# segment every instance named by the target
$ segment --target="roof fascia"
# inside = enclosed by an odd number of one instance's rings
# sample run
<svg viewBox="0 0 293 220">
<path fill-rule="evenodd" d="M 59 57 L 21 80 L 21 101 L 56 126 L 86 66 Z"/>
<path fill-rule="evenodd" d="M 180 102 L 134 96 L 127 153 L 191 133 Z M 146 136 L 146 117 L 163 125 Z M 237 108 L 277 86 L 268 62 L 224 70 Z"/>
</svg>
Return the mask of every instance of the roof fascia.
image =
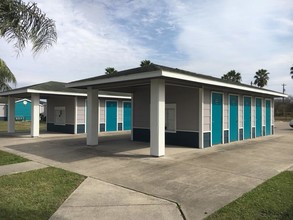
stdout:
<svg viewBox="0 0 293 220">
<path fill-rule="evenodd" d="M 87 96 L 87 94 L 85 93 L 81 93 L 67 92 L 51 91 L 39 90 L 29 89 L 28 88 L 27 93 L 31 93 L 46 94 L 58 95 L 73 96 Z"/>
<path fill-rule="evenodd" d="M 258 93 L 275 96 L 278 97 L 288 97 L 288 95 L 286 94 L 270 91 L 263 90 L 256 88 L 251 88 L 240 85 L 226 83 L 208 79 L 201 78 L 201 77 L 186 75 L 179 73 L 171 72 L 167 71 L 163 71 L 162 74 L 164 77 L 168 77 L 176 79 L 185 80 L 199 83 L 211 85 L 215 86 L 219 86 L 233 89 L 237 89 L 246 91 Z"/>
<path fill-rule="evenodd" d="M 22 89 L 20 90 L 13 90 L 2 92 L 1 91 L 0 96 L 6 96 L 20 94 L 27 93 L 28 89 Z"/>
</svg>

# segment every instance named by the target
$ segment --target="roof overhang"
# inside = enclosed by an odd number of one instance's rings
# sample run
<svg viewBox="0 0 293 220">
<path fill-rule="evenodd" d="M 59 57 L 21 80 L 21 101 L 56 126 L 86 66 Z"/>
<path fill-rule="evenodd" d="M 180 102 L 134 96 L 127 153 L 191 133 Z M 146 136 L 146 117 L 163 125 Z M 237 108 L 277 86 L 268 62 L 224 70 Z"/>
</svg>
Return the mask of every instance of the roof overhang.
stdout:
<svg viewBox="0 0 293 220">
<path fill-rule="evenodd" d="M 98 87 L 106 84 L 117 83 L 123 83 L 138 80 L 149 80 L 153 78 L 169 78 L 183 81 L 182 80 L 190 82 L 194 82 L 198 84 L 213 86 L 217 86 L 231 89 L 235 89 L 250 92 L 268 95 L 276 97 L 288 97 L 288 95 L 282 93 L 250 86 L 239 84 L 232 83 L 209 79 L 204 78 L 194 75 L 189 75 L 163 70 L 157 70 L 155 71 L 145 72 L 137 74 L 121 75 L 122 76 L 117 75 L 113 77 L 106 78 L 100 79 L 94 79 L 84 80 L 73 82 L 66 84 L 66 87 L 71 88 L 82 88 L 84 89 L 88 87 Z"/>
<path fill-rule="evenodd" d="M 10 96 L 24 94 L 39 94 L 54 95 L 71 96 L 78 96 L 85 97 L 88 95 L 85 93 L 78 93 L 68 92 L 50 91 L 41 90 L 29 89 L 20 89 L 18 90 L 13 90 L 2 92 L 1 91 L 0 96 Z"/>
</svg>

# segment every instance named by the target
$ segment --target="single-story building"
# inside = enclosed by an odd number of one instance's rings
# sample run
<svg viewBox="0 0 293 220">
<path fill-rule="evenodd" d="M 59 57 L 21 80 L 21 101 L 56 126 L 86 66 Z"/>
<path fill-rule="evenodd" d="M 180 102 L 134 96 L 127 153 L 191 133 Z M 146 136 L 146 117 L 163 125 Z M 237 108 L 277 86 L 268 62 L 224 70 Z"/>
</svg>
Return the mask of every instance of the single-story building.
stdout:
<svg viewBox="0 0 293 220">
<path fill-rule="evenodd" d="M 7 102 L 5 98 L 1 98 L 0 96 L 0 121 L 6 121 L 7 119 L 7 106 L 6 102 Z"/>
<path fill-rule="evenodd" d="M 274 131 L 274 97 L 288 97 L 285 94 L 244 84 L 226 81 L 218 78 L 169 67 L 153 64 L 149 66 L 125 70 L 111 75 L 104 75 L 72 82 L 66 85 L 68 88 L 87 89 L 88 97 L 88 119 L 87 145 L 98 145 L 97 125 L 98 121 L 97 114 L 100 108 L 95 101 L 100 90 L 105 91 L 131 93 L 133 110 L 132 115 L 132 141 L 150 141 L 150 154 L 154 156 L 163 156 L 165 152 L 165 144 L 174 145 L 180 145 L 198 148 L 204 148 L 216 145 L 268 135 L 272 135 Z"/>
<path fill-rule="evenodd" d="M 64 83 L 51 81 L 49 82 L 43 83 L 15 89 L 9 91 L 1 92 L 0 96 L 7 97 L 8 107 L 8 132 L 12 133 L 15 132 L 14 124 L 15 120 L 14 113 L 18 103 L 24 105 L 23 101 L 15 101 L 15 99 L 20 98 L 26 102 L 26 105 L 31 104 L 31 106 L 29 110 L 32 123 L 31 124 L 31 137 L 39 136 L 39 122 L 40 108 L 35 107 L 40 104 L 40 99 L 46 99 L 47 101 L 46 121 L 47 125 L 47 131 L 76 134 L 86 132 L 87 104 L 87 97 L 86 90 L 66 88 Z M 131 130 L 131 95 L 129 94 L 113 92 L 105 92 L 101 91 L 96 100 L 96 103 L 100 106 L 100 110 L 97 116 L 99 119 L 99 126 L 98 130 L 101 132 L 119 131 L 126 130 Z"/>
<path fill-rule="evenodd" d="M 20 99 L 15 101 L 15 120 L 20 121 L 30 121 L 31 119 L 31 100 L 24 98 L 25 99 Z M 0 120 L 5 121 L 7 120 L 8 116 L 8 109 L 7 100 L 4 100 L 4 98 L 2 98 L 2 104 L 0 101 Z M 42 103 L 39 104 L 40 110 L 40 114 L 44 114 L 45 112 L 45 108 L 46 106 Z"/>
</svg>

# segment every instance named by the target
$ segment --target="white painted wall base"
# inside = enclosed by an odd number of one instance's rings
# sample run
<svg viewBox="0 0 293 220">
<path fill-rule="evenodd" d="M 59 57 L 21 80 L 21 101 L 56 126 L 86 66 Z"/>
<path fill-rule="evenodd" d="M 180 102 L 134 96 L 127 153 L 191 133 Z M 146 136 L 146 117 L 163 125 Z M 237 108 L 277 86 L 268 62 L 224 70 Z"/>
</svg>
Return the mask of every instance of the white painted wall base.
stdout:
<svg viewBox="0 0 293 220">
<path fill-rule="evenodd" d="M 203 124 L 204 112 L 203 108 L 204 96 L 204 90 L 203 88 L 199 88 L 199 107 L 198 105 L 199 109 L 199 147 L 200 149 L 204 148 L 203 131 Z"/>
<path fill-rule="evenodd" d="M 87 92 L 87 108 L 88 112 L 87 123 L 87 145 L 93 146 L 94 145 L 98 145 L 98 106 L 97 102 L 98 98 L 98 90 L 93 89 L 90 87 L 88 87 Z"/>
<path fill-rule="evenodd" d="M 150 154 L 153 156 L 164 156 L 165 154 L 165 83 L 164 79 L 152 79 L 151 82 L 151 93 L 150 120 Z"/>
<path fill-rule="evenodd" d="M 15 131 L 15 98 L 9 96 L 8 99 L 8 125 L 7 129 L 8 133 L 14 133 Z"/>
</svg>

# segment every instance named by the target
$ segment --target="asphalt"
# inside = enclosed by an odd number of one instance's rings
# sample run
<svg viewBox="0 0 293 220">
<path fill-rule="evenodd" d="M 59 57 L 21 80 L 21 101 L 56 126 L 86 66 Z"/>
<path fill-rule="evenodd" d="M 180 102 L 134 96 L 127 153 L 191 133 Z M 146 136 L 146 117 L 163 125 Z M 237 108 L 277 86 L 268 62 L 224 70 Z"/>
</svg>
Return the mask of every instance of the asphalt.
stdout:
<svg viewBox="0 0 293 220">
<path fill-rule="evenodd" d="M 39 163 L 58 167 L 85 175 L 89 177 L 64 203 L 51 218 L 54 219 L 79 219 L 83 216 L 88 219 L 141 219 L 154 219 L 202 219 L 273 176 L 285 170 L 293 168 L 293 129 L 289 128 L 288 123 L 277 122 L 276 127 L 276 135 L 264 137 L 213 147 L 201 150 L 197 149 L 172 146 L 166 146 L 166 156 L 161 158 L 149 157 L 149 144 L 140 142 L 130 142 L 128 133 L 116 136 L 111 134 L 100 138 L 99 146 L 93 147 L 85 147 L 85 137 L 81 135 L 63 135 L 45 134 L 38 138 L 32 139 L 25 136 L 12 136 L 6 135 L 1 138 L 0 149 L 20 155 Z M 144 204 L 134 201 L 146 199 Z M 128 195 L 132 198 L 127 199 Z"/>
</svg>

